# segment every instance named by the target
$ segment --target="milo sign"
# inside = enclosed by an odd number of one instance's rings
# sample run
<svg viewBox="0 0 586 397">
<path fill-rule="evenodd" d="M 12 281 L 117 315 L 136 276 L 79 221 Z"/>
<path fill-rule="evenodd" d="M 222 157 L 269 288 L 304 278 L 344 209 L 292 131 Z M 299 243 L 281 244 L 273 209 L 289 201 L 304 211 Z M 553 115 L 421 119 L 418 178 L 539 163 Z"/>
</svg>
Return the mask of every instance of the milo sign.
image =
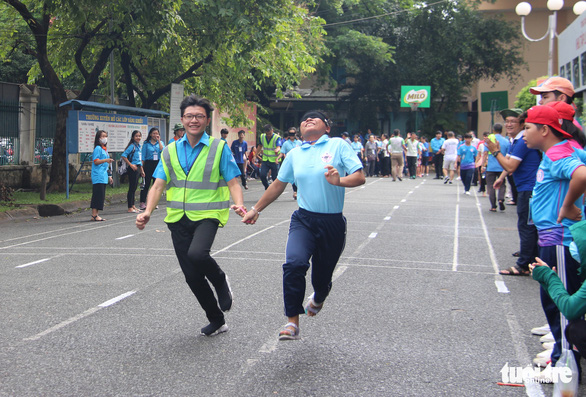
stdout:
<svg viewBox="0 0 586 397">
<path fill-rule="evenodd" d="M 401 86 L 401 107 L 411 107 L 416 104 L 420 108 L 430 108 L 430 86 Z"/>
</svg>

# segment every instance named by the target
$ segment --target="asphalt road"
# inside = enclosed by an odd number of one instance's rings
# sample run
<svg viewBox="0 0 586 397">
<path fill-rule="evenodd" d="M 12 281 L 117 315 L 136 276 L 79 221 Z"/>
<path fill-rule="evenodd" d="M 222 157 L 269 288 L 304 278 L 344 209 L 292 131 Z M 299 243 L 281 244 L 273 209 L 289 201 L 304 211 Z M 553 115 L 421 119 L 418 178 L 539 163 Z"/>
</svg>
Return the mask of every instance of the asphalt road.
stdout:
<svg viewBox="0 0 586 397">
<path fill-rule="evenodd" d="M 490 214 L 488 199 L 475 194 L 464 196 L 461 184 L 447 185 L 430 178 L 393 182 L 388 179 L 368 178 L 365 186 L 347 190 L 345 209 L 348 225 L 347 244 L 335 274 L 334 287 L 322 311 L 314 318 L 301 317 L 301 340 L 277 342 L 277 334 L 287 319 L 283 316 L 281 274 L 290 215 L 297 208 L 290 188 L 262 214 L 256 226 L 242 224 L 234 213 L 216 238 L 212 253 L 231 279 L 235 302 L 227 317 L 229 332 L 210 338 L 199 336 L 199 329 L 208 322 L 186 284 L 175 257 L 161 207 L 143 232 L 135 228 L 133 216 L 121 204 L 108 207 L 101 213 L 108 222 L 90 222 L 89 211 L 66 216 L 0 224 L 0 396 L 413 396 L 496 396 L 551 395 L 551 385 L 522 387 L 499 386 L 502 366 L 526 366 L 542 348 L 529 329 L 546 323 L 540 304 L 538 283 L 527 277 L 502 277 L 495 272 L 515 263 L 511 253 L 518 249 L 515 206 Z M 246 206 L 252 205 L 264 191 L 259 181 L 251 181 L 251 189 L 245 192 Z"/>
</svg>

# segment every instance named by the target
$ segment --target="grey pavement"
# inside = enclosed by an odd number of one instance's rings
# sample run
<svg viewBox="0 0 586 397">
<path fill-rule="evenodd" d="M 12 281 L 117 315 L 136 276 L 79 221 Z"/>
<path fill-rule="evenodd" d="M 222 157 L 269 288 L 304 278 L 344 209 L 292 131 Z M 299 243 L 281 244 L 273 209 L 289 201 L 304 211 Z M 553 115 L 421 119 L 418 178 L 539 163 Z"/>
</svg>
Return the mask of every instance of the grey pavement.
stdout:
<svg viewBox="0 0 586 397">
<path fill-rule="evenodd" d="M 290 188 L 262 214 L 256 225 L 244 225 L 233 212 L 228 223 L 217 235 L 212 254 L 230 278 L 235 305 L 226 317 L 230 332 L 209 338 L 198 335 L 207 320 L 187 286 L 175 258 L 162 205 L 144 231 L 137 230 L 123 203 L 112 205 L 101 212 L 107 222 L 90 222 L 89 211 L 57 217 L 11 221 L 0 224 L 0 396 L 204 396 L 496 396 L 551 395 L 551 385 L 499 386 L 502 367 L 526 366 L 542 348 L 529 329 L 546 323 L 540 304 L 538 283 L 527 277 L 502 277 L 496 271 L 512 265 L 518 245 L 515 207 L 490 214 L 488 200 L 475 193 L 465 197 L 461 184 L 447 185 L 428 177 L 400 182 L 370 177 L 364 186 L 347 190 L 345 212 L 348 222 L 347 245 L 334 276 L 334 287 L 322 311 L 314 318 L 301 317 L 301 341 L 277 341 L 277 333 L 287 321 L 283 314 L 281 274 L 290 215 L 297 207 Z M 264 191 L 259 181 L 252 181 L 244 201 L 249 208 Z M 308 276 L 307 296 L 312 291 Z"/>
</svg>

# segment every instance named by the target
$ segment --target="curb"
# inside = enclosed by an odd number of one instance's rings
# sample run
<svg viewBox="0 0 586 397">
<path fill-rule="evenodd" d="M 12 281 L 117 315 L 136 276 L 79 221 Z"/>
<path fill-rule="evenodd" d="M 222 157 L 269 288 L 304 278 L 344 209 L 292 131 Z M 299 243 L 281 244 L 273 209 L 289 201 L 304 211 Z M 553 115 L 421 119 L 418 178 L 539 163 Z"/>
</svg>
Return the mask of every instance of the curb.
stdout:
<svg viewBox="0 0 586 397">
<path fill-rule="evenodd" d="M 66 202 L 59 204 L 42 204 L 35 206 L 26 207 L 4 212 L 0 212 L 0 224 L 20 220 L 27 220 L 36 219 L 42 217 L 50 217 L 71 214 L 71 213 L 88 209 L 90 204 L 87 200 L 77 201 Z M 107 206 L 113 203 L 126 202 L 126 193 L 112 195 L 103 205 Z"/>
</svg>

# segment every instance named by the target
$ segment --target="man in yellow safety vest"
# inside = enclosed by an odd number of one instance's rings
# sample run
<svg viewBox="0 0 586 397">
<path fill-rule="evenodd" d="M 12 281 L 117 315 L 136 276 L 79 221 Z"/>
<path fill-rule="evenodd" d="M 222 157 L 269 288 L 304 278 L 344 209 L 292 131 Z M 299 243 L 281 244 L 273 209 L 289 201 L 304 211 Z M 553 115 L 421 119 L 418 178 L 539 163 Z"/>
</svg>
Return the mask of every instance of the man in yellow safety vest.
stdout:
<svg viewBox="0 0 586 397">
<path fill-rule="evenodd" d="M 210 252 L 218 227 L 223 227 L 228 220 L 230 207 L 230 195 L 234 201 L 233 209 L 245 209 L 243 205 L 243 195 L 237 178 L 240 171 L 229 148 L 223 140 L 211 137 L 205 131 L 211 120 L 212 106 L 207 99 L 192 95 L 185 98 L 180 105 L 181 117 L 186 133 L 180 140 L 170 143 L 163 151 L 161 158 L 153 175 L 155 182 L 148 195 L 146 210 L 137 216 L 136 225 L 140 230 L 144 229 L 164 190 L 166 189 L 167 203 L 167 214 L 164 220 L 168 225 L 177 257 L 187 283 L 205 312 L 210 324 L 200 330 L 203 335 L 211 336 L 228 330 L 223 314 L 232 307 L 232 292 L 226 275 L 211 256 Z M 215 288 L 216 298 L 210 284 Z"/>
<path fill-rule="evenodd" d="M 267 175 L 270 170 L 272 180 L 276 180 L 278 173 L 278 164 L 277 160 L 281 146 L 281 137 L 273 132 L 273 128 L 269 123 L 262 128 L 264 132 L 260 137 L 260 144 L 263 150 L 261 169 L 260 173 L 261 181 L 266 190 L 269 185 L 267 178 Z"/>
</svg>

